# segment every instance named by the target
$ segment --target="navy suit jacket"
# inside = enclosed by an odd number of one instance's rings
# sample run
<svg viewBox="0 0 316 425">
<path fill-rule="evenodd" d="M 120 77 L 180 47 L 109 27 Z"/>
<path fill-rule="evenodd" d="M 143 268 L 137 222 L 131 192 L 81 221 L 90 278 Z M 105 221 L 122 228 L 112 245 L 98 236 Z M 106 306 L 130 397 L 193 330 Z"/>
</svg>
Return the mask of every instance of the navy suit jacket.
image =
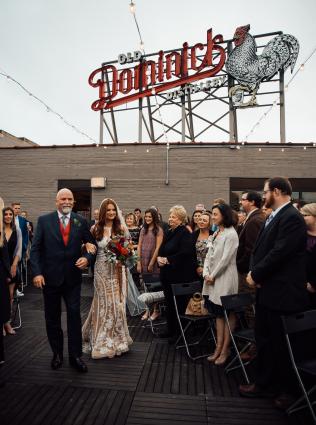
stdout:
<svg viewBox="0 0 316 425">
<path fill-rule="evenodd" d="M 64 283 L 69 286 L 76 285 L 81 283 L 81 270 L 75 266 L 76 261 L 81 257 L 87 258 L 89 263 L 94 260 L 95 256 L 87 253 L 83 254 L 81 253 L 82 244 L 88 242 L 95 244 L 95 241 L 90 232 L 87 223 L 85 219 L 79 215 L 72 212 L 70 220 L 70 232 L 67 246 L 64 243 L 60 229 L 60 222 L 57 211 L 55 212 L 39 217 L 35 234 L 32 245 L 30 259 L 32 273 L 33 277 L 39 275 L 44 275 L 46 286 L 59 286 Z"/>
<path fill-rule="evenodd" d="M 22 235 L 22 252 L 23 254 L 26 252 L 29 240 L 29 237 L 27 225 L 27 221 L 24 217 L 18 216 L 19 225 Z"/>
<path fill-rule="evenodd" d="M 261 231 L 257 239 L 252 256 L 250 267 L 252 277 L 255 282 L 261 286 L 257 291 L 257 303 L 258 303 L 272 310 L 288 313 L 304 310 L 307 306 L 308 300 L 306 286 L 306 267 L 305 263 L 306 249 L 306 227 L 302 214 L 289 203 L 281 209 L 273 220 L 265 227 Z"/>
</svg>

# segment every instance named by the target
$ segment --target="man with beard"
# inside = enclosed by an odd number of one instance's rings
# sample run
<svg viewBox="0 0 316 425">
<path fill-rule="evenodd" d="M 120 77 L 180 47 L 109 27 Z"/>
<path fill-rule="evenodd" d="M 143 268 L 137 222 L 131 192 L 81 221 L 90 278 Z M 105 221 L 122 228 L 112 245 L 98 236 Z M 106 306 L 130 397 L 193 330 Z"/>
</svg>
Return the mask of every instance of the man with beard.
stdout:
<svg viewBox="0 0 316 425">
<path fill-rule="evenodd" d="M 277 395 L 275 402 L 276 407 L 286 408 L 296 392 L 296 380 L 289 361 L 281 319 L 281 315 L 287 315 L 302 311 L 307 308 L 307 298 L 305 268 L 306 228 L 302 215 L 292 206 L 291 201 L 292 188 L 288 179 L 280 177 L 274 177 L 265 182 L 263 193 L 263 199 L 267 208 L 271 207 L 273 211 L 259 235 L 254 248 L 250 264 L 250 271 L 247 277 L 248 285 L 257 287 L 256 300 L 255 334 L 257 349 L 257 362 L 255 383 L 239 386 L 241 396 L 252 397 L 266 397 Z"/>
<path fill-rule="evenodd" d="M 46 326 L 48 339 L 53 352 L 51 367 L 55 370 L 62 366 L 63 358 L 63 331 L 61 325 L 61 297 L 65 301 L 67 316 L 68 344 L 69 364 L 80 372 L 87 372 L 87 367 L 81 358 L 82 352 L 81 318 L 80 313 L 81 270 L 87 267 L 93 258 L 93 255 L 87 252 L 82 255 L 81 250 L 83 243 L 89 242 L 95 244 L 94 240 L 88 228 L 86 220 L 82 217 L 72 212 L 74 201 L 73 193 L 67 189 L 62 189 L 57 193 L 56 200 L 57 211 L 39 217 L 36 231 L 32 246 L 30 259 L 33 277 L 33 282 L 36 287 L 43 289 Z"/>
</svg>

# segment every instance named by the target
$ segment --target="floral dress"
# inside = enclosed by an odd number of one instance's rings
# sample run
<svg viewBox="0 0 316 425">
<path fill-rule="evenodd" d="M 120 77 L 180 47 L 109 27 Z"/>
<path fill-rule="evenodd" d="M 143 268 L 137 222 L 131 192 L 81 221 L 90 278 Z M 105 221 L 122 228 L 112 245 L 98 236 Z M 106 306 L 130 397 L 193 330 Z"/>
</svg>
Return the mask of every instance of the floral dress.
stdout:
<svg viewBox="0 0 316 425">
<path fill-rule="evenodd" d="M 207 254 L 208 248 L 209 239 L 205 239 L 201 240 L 197 240 L 195 247 L 196 247 L 196 252 L 198 267 L 202 267 L 203 269 L 205 259 Z"/>
<path fill-rule="evenodd" d="M 127 280 L 125 267 L 114 264 L 106 260 L 105 250 L 109 241 L 109 237 L 104 237 L 98 244 L 97 256 L 94 271 L 94 295 L 91 307 L 87 318 L 82 328 L 83 340 L 83 351 L 86 353 L 91 353 L 92 358 L 95 359 L 107 357 L 112 358 L 128 351 L 132 342 L 127 325 L 126 310 Z"/>
</svg>

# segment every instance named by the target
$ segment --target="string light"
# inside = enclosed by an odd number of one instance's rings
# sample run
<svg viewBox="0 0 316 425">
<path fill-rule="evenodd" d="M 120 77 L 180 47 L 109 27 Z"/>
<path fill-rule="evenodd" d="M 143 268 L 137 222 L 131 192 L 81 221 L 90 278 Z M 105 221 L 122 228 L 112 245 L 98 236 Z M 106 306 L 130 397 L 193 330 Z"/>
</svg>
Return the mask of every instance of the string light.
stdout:
<svg viewBox="0 0 316 425">
<path fill-rule="evenodd" d="M 136 8 L 136 4 L 131 0 L 130 5 L 129 3 L 130 10 L 134 18 L 135 23 L 139 37 L 140 41 L 140 50 L 145 54 L 144 48 L 144 44 L 143 39 L 141 34 L 139 25 L 137 19 L 135 10 Z"/>
<path fill-rule="evenodd" d="M 85 137 L 94 143 L 97 143 L 95 139 L 94 139 L 74 125 L 72 124 L 68 121 L 59 113 L 53 109 L 44 101 L 30 92 L 24 85 L 9 75 L 1 69 L 0 71 L 0 75 L 1 75 L 7 79 L 7 81 L 11 81 L 17 85 L 28 95 L 34 99 L 45 107 L 47 113 L 51 113 L 53 114 L 62 120 L 64 124 L 76 131 L 79 134 Z"/>
<path fill-rule="evenodd" d="M 136 4 L 131 1 L 130 4 L 130 10 L 132 14 L 135 14 Z"/>
<path fill-rule="evenodd" d="M 286 85 L 285 85 L 284 89 L 286 92 L 289 88 L 289 86 L 299 72 L 304 70 L 306 64 L 316 52 L 316 46 L 311 53 L 307 58 L 298 68 Z M 249 136 L 252 135 L 256 127 L 258 127 L 261 121 L 270 113 L 273 108 L 277 106 L 278 102 L 278 100 L 274 100 L 272 104 L 266 112 L 261 116 L 257 122 L 251 129 L 247 135 L 246 134 L 245 140 L 248 141 Z"/>
</svg>

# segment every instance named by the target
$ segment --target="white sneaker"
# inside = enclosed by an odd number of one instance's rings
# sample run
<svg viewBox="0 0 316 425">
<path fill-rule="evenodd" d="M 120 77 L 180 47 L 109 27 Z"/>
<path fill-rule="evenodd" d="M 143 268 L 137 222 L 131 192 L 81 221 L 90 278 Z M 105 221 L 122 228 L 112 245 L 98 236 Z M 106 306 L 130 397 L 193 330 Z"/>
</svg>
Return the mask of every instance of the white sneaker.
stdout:
<svg viewBox="0 0 316 425">
<path fill-rule="evenodd" d="M 16 290 L 16 296 L 19 297 L 23 297 L 24 295 L 24 293 L 18 290 Z"/>
</svg>

